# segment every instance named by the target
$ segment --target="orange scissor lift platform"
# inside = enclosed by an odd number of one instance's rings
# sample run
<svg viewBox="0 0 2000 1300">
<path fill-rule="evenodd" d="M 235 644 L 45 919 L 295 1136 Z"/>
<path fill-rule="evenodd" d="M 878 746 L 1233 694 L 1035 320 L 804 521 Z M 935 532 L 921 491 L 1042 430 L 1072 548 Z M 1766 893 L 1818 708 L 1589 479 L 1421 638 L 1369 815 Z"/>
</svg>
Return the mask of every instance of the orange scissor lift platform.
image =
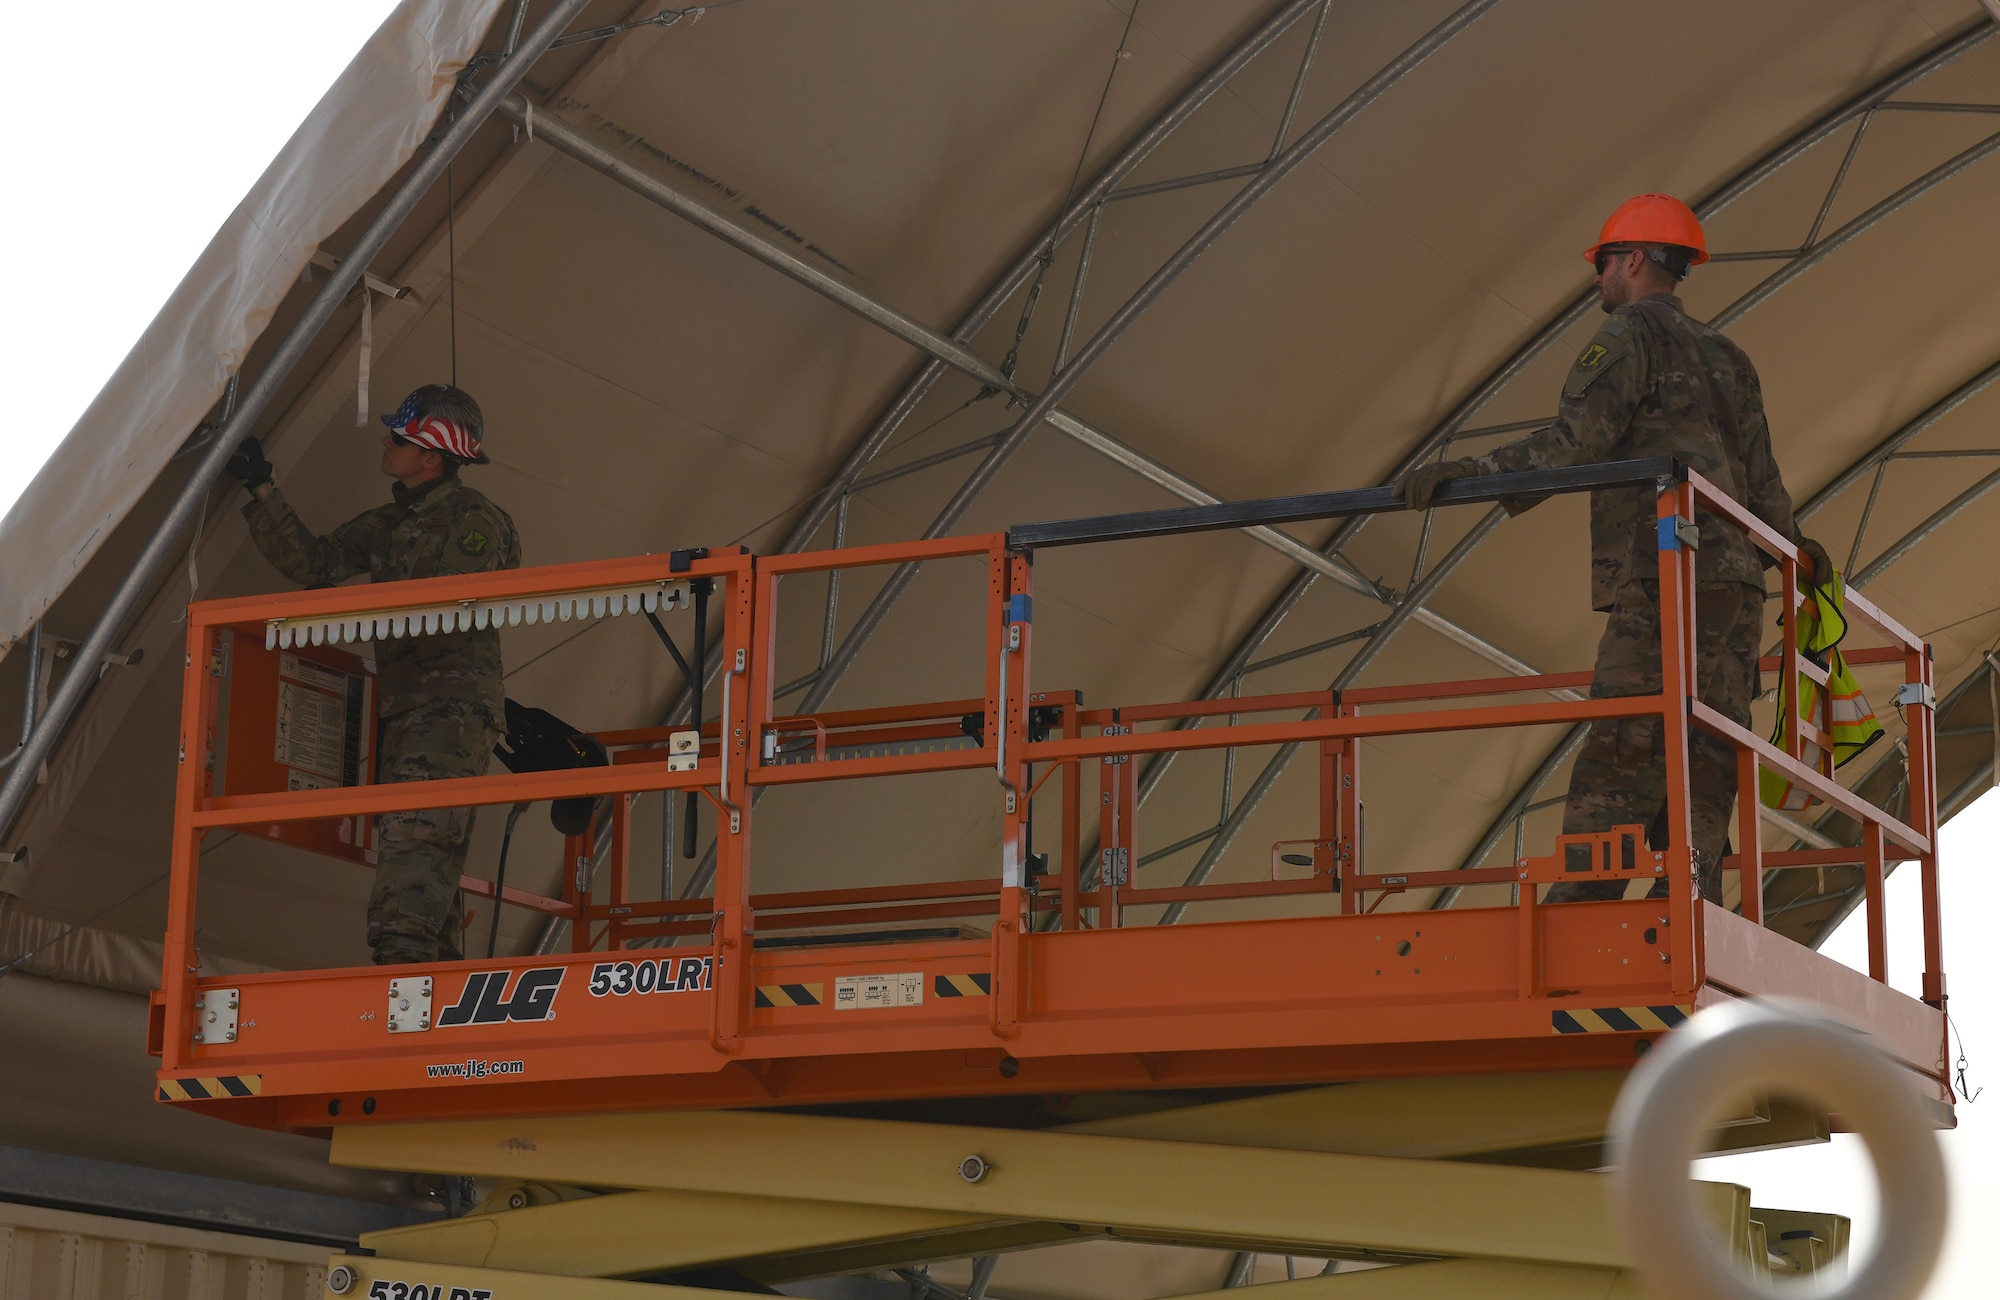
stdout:
<svg viewBox="0 0 2000 1300">
<path fill-rule="evenodd" d="M 1590 680 L 1578 673 L 1093 709 L 1032 676 L 1032 557 L 1038 547 L 1395 509 L 1382 489 L 1031 526 L 1013 532 L 803 554 L 660 556 L 199 603 L 190 608 L 164 982 L 152 1009 L 160 1100 L 246 1124 L 288 1131 L 418 1120 L 1166 1089 L 1270 1088 L 1369 1078 L 1625 1067 L 1695 1008 L 1740 996 L 1817 1001 L 1868 1032 L 1947 1106 L 1929 652 L 1917 638 L 1855 593 L 1846 608 L 1883 643 L 1848 653 L 1849 662 L 1901 665 L 1908 699 L 1909 820 L 1868 804 L 1804 761 L 1795 707 L 1781 745 L 1739 727 L 1699 702 L 1691 624 L 1696 506 L 1736 521 L 1778 562 L 1786 609 L 1799 604 L 1794 548 L 1699 477 L 1663 460 L 1453 482 L 1440 502 L 1623 487 L 1657 492 L 1664 690 L 1656 696 L 1553 698 Z M 501 902 L 569 921 L 570 951 L 541 956 L 220 977 L 201 975 L 195 944 L 203 837 L 229 828 L 366 859 L 372 816 L 406 808 L 608 797 L 610 852 L 592 881 L 593 841 L 569 838 L 560 897 L 503 889 Z M 367 784 L 366 674 L 341 669 L 369 639 L 470 626 L 645 613 L 679 605 L 705 586 L 717 602 L 720 716 L 674 746 L 672 728 L 604 732 L 609 766 L 406 784 Z M 1559 841 L 1553 854 L 1486 868 L 1435 872 L 1362 852 L 1360 743 L 1364 739 L 1641 716 L 1663 719 L 1669 779 L 1666 849 L 1649 849 L 1639 827 Z M 793 717 L 776 709 L 777 583 L 789 575 L 970 557 L 986 566 L 984 697 Z M 753 800 L 763 786 L 986 770 L 1004 818 L 989 877 L 773 894 L 756 890 Z M 1318 824 L 1260 880 L 1162 889 L 1135 882 L 1138 759 L 1153 753 L 1286 743 L 1317 753 Z M 1838 864 L 1864 867 L 1872 970 L 1864 977 L 1762 926 L 1762 872 Z M 671 789 L 712 807 L 717 832 L 711 897 L 635 899 L 630 880 L 631 799 Z M 1688 843 L 1687 746 L 1699 728 L 1738 752 L 1740 916 L 1695 896 Z M 1856 848 L 1761 851 L 1756 817 L 1758 769 L 1775 770 L 1863 826 Z M 1886 987 L 1882 879 L 1892 861 L 1920 863 L 1924 894 L 1925 999 Z M 1321 894 L 1313 915 L 1172 926 L 1124 924 L 1131 907 Z M 1400 912 L 1380 905 L 1407 891 L 1497 882 L 1514 886 L 1511 904 Z M 1538 887 L 1560 881 L 1666 879 L 1667 897 L 1546 905 Z M 898 938 L 883 927 L 952 920 L 990 925 L 987 937 Z M 1788 620 L 1777 668 L 1789 699 L 1816 668 L 1800 655 Z M 1034 853 L 1030 806 L 1060 804 L 1060 832 L 1047 856 Z M 301 756 L 347 721 L 346 765 Z M 282 713 L 277 767 L 262 760 L 255 720 Z M 1084 862 L 1084 801 L 1099 807 L 1099 852 Z"/>
</svg>

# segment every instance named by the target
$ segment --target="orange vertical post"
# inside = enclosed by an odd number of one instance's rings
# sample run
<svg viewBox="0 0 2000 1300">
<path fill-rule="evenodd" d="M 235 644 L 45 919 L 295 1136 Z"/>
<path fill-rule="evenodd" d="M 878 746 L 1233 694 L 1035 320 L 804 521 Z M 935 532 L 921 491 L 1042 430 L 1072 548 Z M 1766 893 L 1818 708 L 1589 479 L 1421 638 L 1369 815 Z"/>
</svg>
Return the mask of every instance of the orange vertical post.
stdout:
<svg viewBox="0 0 2000 1300">
<path fill-rule="evenodd" d="M 1885 886 L 1885 851 L 1883 831 L 1879 823 L 1868 821 L 1863 828 L 1863 837 L 1866 938 L 1870 979 L 1886 983 L 1888 978 L 1886 943 Z"/>
<path fill-rule="evenodd" d="M 561 886 L 563 900 L 572 905 L 571 952 L 589 952 L 594 946 L 586 911 L 593 893 L 582 886 L 592 858 L 590 839 L 582 835 L 568 835 L 564 840 Z"/>
<path fill-rule="evenodd" d="M 1797 636 L 1799 598 L 1796 560 L 1780 557 L 1778 564 L 1781 580 L 1782 637 L 1780 703 L 1784 715 L 1783 744 L 1786 753 L 1795 759 L 1801 756 L 1801 724 L 1799 714 L 1799 695 L 1800 659 Z"/>
<path fill-rule="evenodd" d="M 1533 998 L 1540 992 L 1540 939 L 1542 930 L 1537 882 L 1523 878 L 1519 882 L 1519 895 L 1517 909 L 1517 962 L 1520 997 Z M 1517 863 L 1517 872 L 1524 876 Z"/>
<path fill-rule="evenodd" d="M 1693 695 L 1692 635 L 1694 614 L 1693 591 L 1693 553 L 1680 543 L 1676 522 L 1694 517 L 1692 486 L 1684 482 L 1666 487 L 1659 495 L 1656 510 L 1658 533 L 1662 687 L 1666 801 L 1668 905 L 1671 938 L 1672 986 L 1677 993 L 1691 992 L 1697 987 L 1699 958 L 1689 795 L 1689 701 Z"/>
<path fill-rule="evenodd" d="M 1930 851 L 1919 856 L 1924 949 L 1923 1000 L 1942 1010 L 1947 994 L 1942 958 L 1941 907 L 1941 882 L 1938 870 L 1938 822 L 1936 814 L 1936 723 L 1934 711 L 1928 706 L 1906 706 L 1909 759 L 1909 806 L 1914 826 L 1930 840 Z M 1905 654 L 1906 679 L 1925 688 L 1927 699 L 1934 690 L 1932 648 L 1927 642 L 1920 650 L 1912 648 Z"/>
<path fill-rule="evenodd" d="M 1755 754 L 1747 749 L 1737 753 L 1738 788 L 1737 799 L 1738 870 L 1741 916 L 1761 926 L 1763 922 L 1761 829 L 1759 816 L 1758 769 Z"/>
<path fill-rule="evenodd" d="M 1099 773 L 1099 896 L 1102 901 L 1097 920 L 1098 928 L 1118 928 L 1122 923 L 1119 875 L 1122 869 L 1128 882 L 1137 862 L 1132 823 L 1136 811 L 1132 755 L 1126 754 L 1101 756 L 1096 765 Z M 1104 724 L 1100 733 L 1105 736 L 1131 734 L 1131 725 L 1116 721 Z"/>
<path fill-rule="evenodd" d="M 609 904 L 611 909 L 605 929 L 608 950 L 615 952 L 622 948 L 624 920 L 618 910 L 630 904 L 630 843 L 631 817 L 634 795 L 626 794 L 613 797 L 611 805 L 612 813 L 610 828 L 612 839 L 610 858 Z"/>
<path fill-rule="evenodd" d="M 167 926 L 163 948 L 162 992 L 165 1016 L 162 1068 L 179 1069 L 188 1063 L 193 1012 L 191 987 L 198 968 L 195 938 L 201 841 L 206 833 L 182 822 L 171 843 Z M 221 638 L 230 635 L 191 618 L 188 629 L 175 791 L 176 806 L 185 810 L 197 810 L 213 792 L 213 776 L 209 761 L 215 744 L 221 667 Z"/>
<path fill-rule="evenodd" d="M 720 1052 L 736 1052 L 749 1015 L 752 979 L 754 917 L 750 902 L 748 850 L 750 832 L 749 755 L 752 750 L 751 701 L 758 688 L 750 667 L 755 648 L 771 655 L 770 642 L 758 643 L 759 621 L 752 615 L 761 594 L 766 612 L 775 610 L 775 578 L 765 590 L 748 557 L 718 576 L 725 583 L 724 617 L 721 638 L 721 708 L 718 723 L 714 962 L 713 990 L 716 1001 L 712 1043 Z"/>
<path fill-rule="evenodd" d="M 1339 808 L 1341 743 L 1336 740 L 1327 740 L 1320 743 L 1318 770 L 1318 830 L 1312 853 L 1313 869 L 1316 876 L 1324 876 L 1329 889 L 1337 887 L 1339 875 Z"/>
<path fill-rule="evenodd" d="M 1341 875 L 1342 913 L 1358 914 L 1362 906 L 1359 882 L 1361 862 L 1359 746 L 1357 739 L 1349 737 L 1339 742 L 1337 833 L 1339 869 Z M 1339 704 L 1335 706 L 1336 716 L 1353 717 L 1359 714 L 1358 706 Z"/>
<path fill-rule="evenodd" d="M 1080 928 L 1081 855 L 1082 851 L 1081 824 L 1082 764 L 1075 759 L 1065 763 L 1061 778 L 1063 785 L 1062 821 L 1061 928 L 1068 933 Z M 1063 707 L 1063 735 L 1067 740 L 1081 737 L 1081 699 L 1073 692 Z"/>
<path fill-rule="evenodd" d="M 1026 885 L 1025 837 L 1028 799 L 1024 754 L 1027 741 L 1028 694 L 1031 678 L 1027 667 L 1032 637 L 1031 562 L 1024 556 L 1011 556 L 997 547 L 990 555 L 988 627 L 992 634 L 989 667 L 988 732 L 1002 797 L 1002 877 L 998 916 L 993 932 L 996 987 L 993 991 L 992 1028 L 1000 1038 L 1015 1037 L 1026 1002 L 1024 941 L 1029 922 L 1029 897 Z"/>
</svg>

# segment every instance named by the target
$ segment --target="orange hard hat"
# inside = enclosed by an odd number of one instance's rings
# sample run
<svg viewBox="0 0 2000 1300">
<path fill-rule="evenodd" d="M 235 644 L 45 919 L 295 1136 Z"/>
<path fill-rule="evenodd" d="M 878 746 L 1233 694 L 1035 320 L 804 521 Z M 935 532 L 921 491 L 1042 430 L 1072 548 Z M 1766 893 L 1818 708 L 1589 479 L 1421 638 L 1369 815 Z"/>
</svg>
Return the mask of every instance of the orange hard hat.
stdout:
<svg viewBox="0 0 2000 1300">
<path fill-rule="evenodd" d="M 1664 244 L 1682 246 L 1695 251 L 1690 265 L 1699 265 L 1709 260 L 1704 233 L 1698 218 L 1687 204 L 1669 195 L 1650 193 L 1637 196 L 1621 204 L 1604 223 L 1597 242 L 1584 251 L 1585 260 L 1594 262 L 1600 248 L 1609 244 Z"/>
</svg>

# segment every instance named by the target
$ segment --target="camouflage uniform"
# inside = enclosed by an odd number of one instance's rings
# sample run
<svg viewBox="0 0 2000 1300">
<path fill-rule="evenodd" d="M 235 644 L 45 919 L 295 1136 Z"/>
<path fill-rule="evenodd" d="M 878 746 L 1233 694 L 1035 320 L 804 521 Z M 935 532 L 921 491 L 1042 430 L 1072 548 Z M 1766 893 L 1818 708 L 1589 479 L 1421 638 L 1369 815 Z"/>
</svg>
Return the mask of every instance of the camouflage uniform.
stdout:
<svg viewBox="0 0 2000 1300">
<path fill-rule="evenodd" d="M 365 571 L 375 583 L 514 568 L 521 562 L 520 541 L 510 517 L 477 491 L 449 475 L 411 490 L 396 482 L 393 503 L 366 512 L 321 538 L 310 532 L 274 486 L 265 500 L 252 499 L 243 509 L 253 539 L 265 559 L 302 586 L 329 585 Z M 505 723 L 499 632 L 489 629 L 376 642 L 380 717 L 376 779 L 391 782 L 483 775 Z M 458 958 L 461 904 L 458 891 L 475 812 L 474 808 L 395 812 L 377 818 L 378 867 L 368 907 L 368 939 L 378 963 Z"/>
<path fill-rule="evenodd" d="M 1678 298 L 1660 293 L 1617 308 L 1575 362 L 1563 390 L 1558 417 L 1548 428 L 1474 459 L 1475 473 L 1500 473 L 1668 454 L 1676 456 L 1786 537 L 1798 539 L 1790 499 L 1774 461 L 1758 378 L 1747 355 L 1719 332 L 1687 317 Z M 1644 486 L 1596 491 L 1591 500 L 1592 608 L 1609 612 L 1590 694 L 1600 698 L 1657 693 L 1661 688 L 1655 492 Z M 1702 701 L 1747 727 L 1758 682 L 1756 658 L 1763 617 L 1763 555 L 1738 526 L 1701 509 L 1697 516 L 1697 687 Z M 1664 739 L 1658 717 L 1595 721 L 1573 771 L 1562 832 L 1601 832 L 1617 824 L 1653 825 L 1665 808 Z M 1722 856 L 1736 790 L 1735 752 L 1721 742 L 1696 730 L 1690 750 L 1690 788 L 1694 843 L 1702 893 L 1719 903 Z M 1622 884 L 1555 886 L 1549 901 L 1621 896 Z M 1711 391 L 1734 411 L 1734 425 L 1711 412 Z"/>
</svg>

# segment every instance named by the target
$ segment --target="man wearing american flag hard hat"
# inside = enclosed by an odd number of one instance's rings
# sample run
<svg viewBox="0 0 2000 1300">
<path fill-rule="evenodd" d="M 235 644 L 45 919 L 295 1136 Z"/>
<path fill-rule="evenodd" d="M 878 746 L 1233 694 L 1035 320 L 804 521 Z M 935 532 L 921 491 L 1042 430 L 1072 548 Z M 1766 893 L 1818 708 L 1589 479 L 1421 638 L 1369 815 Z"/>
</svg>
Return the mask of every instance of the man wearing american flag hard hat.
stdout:
<svg viewBox="0 0 2000 1300">
<path fill-rule="evenodd" d="M 312 533 L 286 501 L 256 438 L 245 439 L 225 469 L 252 494 L 243 512 L 258 550 L 286 576 L 305 586 L 329 586 L 366 572 L 371 581 L 396 581 L 520 567 L 522 548 L 508 513 L 459 479 L 460 467 L 490 463 L 482 447 L 484 418 L 473 397 L 453 385 L 431 384 L 415 389 L 393 413 L 385 415 L 380 471 L 392 479 L 392 502 L 365 512 L 323 536 Z M 377 781 L 389 782 L 483 775 L 504 726 L 501 649 L 496 628 L 376 640 L 378 701 Z M 368 908 L 367 939 L 377 963 L 426 962 L 461 958 L 462 904 L 458 889 L 476 809 L 459 808 L 385 814 L 377 819 L 377 870 Z"/>
</svg>

